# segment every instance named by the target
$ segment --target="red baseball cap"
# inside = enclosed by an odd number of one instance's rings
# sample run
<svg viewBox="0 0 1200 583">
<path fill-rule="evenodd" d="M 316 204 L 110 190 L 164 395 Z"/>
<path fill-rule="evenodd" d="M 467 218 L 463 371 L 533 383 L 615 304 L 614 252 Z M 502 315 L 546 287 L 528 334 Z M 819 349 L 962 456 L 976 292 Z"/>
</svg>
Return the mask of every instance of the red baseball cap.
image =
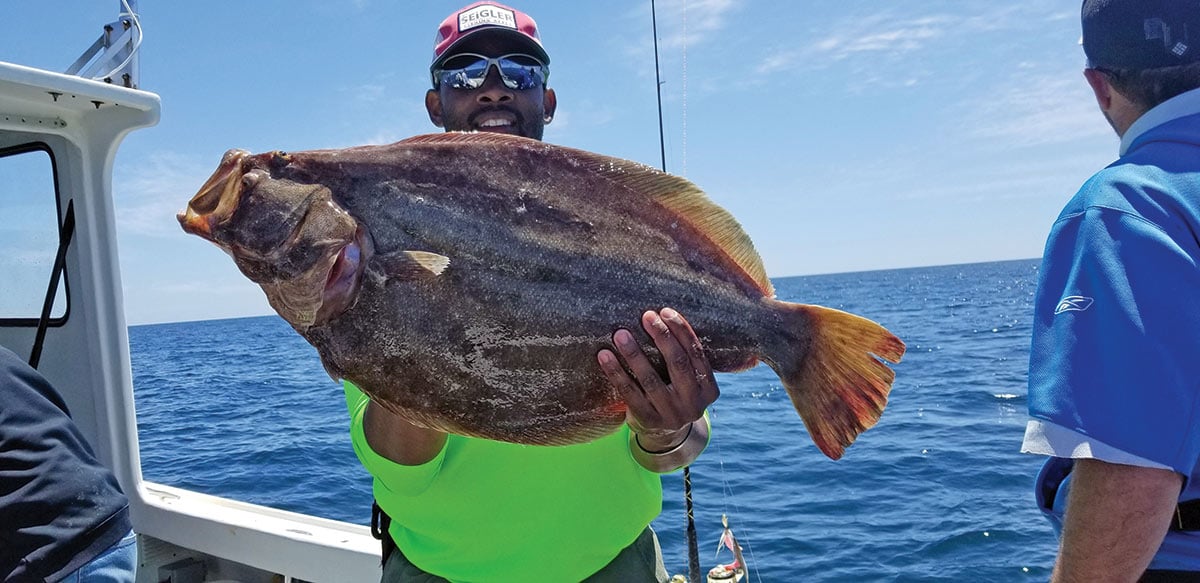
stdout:
<svg viewBox="0 0 1200 583">
<path fill-rule="evenodd" d="M 431 70 L 437 68 L 443 57 L 453 56 L 455 48 L 467 39 L 486 31 L 492 31 L 492 34 L 502 34 L 511 35 L 513 39 L 525 45 L 530 53 L 548 64 L 550 59 L 541 42 L 535 21 L 528 15 L 512 8 L 495 2 L 482 1 L 474 3 L 453 13 L 444 20 L 439 27 L 435 38 L 434 57 Z"/>
</svg>

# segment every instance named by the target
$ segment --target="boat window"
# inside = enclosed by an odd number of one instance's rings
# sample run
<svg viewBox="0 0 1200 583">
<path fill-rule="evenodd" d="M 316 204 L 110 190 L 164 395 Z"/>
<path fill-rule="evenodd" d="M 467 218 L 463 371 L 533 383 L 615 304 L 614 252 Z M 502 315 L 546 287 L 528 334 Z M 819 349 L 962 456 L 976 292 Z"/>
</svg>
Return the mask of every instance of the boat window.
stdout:
<svg viewBox="0 0 1200 583">
<path fill-rule="evenodd" d="M 0 326 L 36 326 L 42 313 L 58 249 L 60 235 L 59 214 L 54 161 L 50 151 L 45 145 L 28 145 L 0 150 Z M 50 324 L 62 324 L 67 311 L 66 277 L 60 277 L 50 315 Z"/>
</svg>

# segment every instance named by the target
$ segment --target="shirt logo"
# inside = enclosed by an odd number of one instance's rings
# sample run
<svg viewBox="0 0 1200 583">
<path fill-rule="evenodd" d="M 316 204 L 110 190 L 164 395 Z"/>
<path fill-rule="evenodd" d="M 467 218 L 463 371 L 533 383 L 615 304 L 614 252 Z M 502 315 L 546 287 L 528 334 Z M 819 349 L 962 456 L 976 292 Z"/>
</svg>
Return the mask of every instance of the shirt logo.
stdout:
<svg viewBox="0 0 1200 583">
<path fill-rule="evenodd" d="M 1086 296 L 1073 295 L 1064 297 L 1058 304 L 1054 312 L 1055 315 L 1070 311 L 1082 311 L 1086 310 L 1094 303 L 1094 299 Z"/>
</svg>

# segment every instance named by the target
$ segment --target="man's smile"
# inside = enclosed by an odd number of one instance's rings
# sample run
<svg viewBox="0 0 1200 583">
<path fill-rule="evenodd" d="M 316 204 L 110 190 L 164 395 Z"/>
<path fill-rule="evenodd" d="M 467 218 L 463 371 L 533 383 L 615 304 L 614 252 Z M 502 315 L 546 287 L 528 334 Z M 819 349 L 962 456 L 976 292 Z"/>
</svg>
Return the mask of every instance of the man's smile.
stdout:
<svg viewBox="0 0 1200 583">
<path fill-rule="evenodd" d="M 513 112 L 500 110 L 493 110 L 484 112 L 474 115 L 471 121 L 471 125 L 479 131 L 485 131 L 507 133 L 517 133 L 519 130 L 519 116 Z"/>
</svg>

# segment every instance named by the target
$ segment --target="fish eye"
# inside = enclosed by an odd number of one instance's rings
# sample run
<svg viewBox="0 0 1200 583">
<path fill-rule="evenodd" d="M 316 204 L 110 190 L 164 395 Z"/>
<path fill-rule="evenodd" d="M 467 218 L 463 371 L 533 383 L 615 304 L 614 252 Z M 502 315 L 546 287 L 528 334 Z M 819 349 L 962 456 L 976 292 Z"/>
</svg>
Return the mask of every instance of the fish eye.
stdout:
<svg viewBox="0 0 1200 583">
<path fill-rule="evenodd" d="M 267 174 L 265 171 L 256 169 L 246 173 L 242 178 L 242 186 L 246 189 L 253 189 Z"/>
<path fill-rule="evenodd" d="M 270 164 L 273 168 L 281 168 L 291 163 L 288 153 L 284 151 L 275 151 L 271 153 Z"/>
</svg>

